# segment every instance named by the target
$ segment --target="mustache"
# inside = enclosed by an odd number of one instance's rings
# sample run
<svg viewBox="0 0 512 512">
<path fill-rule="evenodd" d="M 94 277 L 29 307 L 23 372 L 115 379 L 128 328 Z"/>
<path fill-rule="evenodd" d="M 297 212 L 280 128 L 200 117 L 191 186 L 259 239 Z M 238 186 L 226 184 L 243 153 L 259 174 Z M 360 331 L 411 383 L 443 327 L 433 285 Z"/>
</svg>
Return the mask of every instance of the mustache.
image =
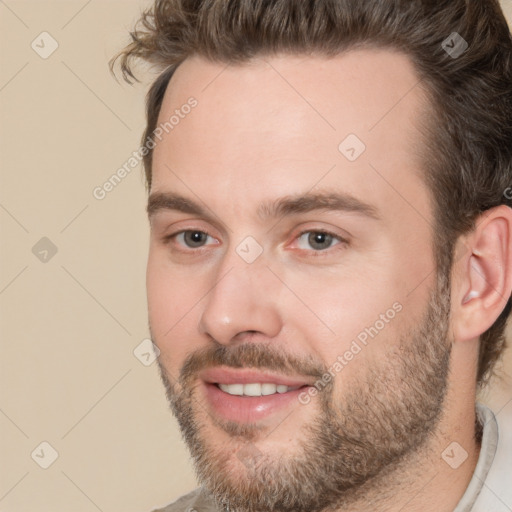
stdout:
<svg viewBox="0 0 512 512">
<path fill-rule="evenodd" d="M 327 366 L 309 356 L 301 357 L 294 355 L 287 354 L 274 346 L 260 343 L 246 343 L 234 346 L 228 346 L 216 344 L 197 350 L 187 357 L 180 371 L 179 380 L 184 387 L 190 384 L 199 372 L 208 368 L 219 366 L 235 368 L 250 368 L 273 371 L 286 375 L 312 377 L 319 380 L 327 371 Z"/>
</svg>

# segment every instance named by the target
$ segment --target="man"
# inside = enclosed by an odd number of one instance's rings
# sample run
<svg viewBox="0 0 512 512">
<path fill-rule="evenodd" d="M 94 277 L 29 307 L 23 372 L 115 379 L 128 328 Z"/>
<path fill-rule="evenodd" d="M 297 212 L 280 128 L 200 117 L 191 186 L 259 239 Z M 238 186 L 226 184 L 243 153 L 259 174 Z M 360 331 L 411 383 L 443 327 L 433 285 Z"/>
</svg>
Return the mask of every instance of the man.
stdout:
<svg viewBox="0 0 512 512">
<path fill-rule="evenodd" d="M 201 487 L 162 510 L 166 511 L 447 511 L 499 512 L 512 510 L 512 442 L 489 409 L 475 404 L 477 388 L 486 382 L 504 346 L 504 326 L 511 307 L 512 273 L 512 212 L 508 190 L 512 183 L 512 37 L 496 0 L 315 0 L 157 0 L 132 35 L 133 42 L 120 55 L 124 77 L 135 78 L 131 62 L 141 57 L 160 72 L 148 95 L 146 131 L 143 140 L 151 235 L 147 279 L 150 327 L 170 403 L 193 458 Z"/>
</svg>

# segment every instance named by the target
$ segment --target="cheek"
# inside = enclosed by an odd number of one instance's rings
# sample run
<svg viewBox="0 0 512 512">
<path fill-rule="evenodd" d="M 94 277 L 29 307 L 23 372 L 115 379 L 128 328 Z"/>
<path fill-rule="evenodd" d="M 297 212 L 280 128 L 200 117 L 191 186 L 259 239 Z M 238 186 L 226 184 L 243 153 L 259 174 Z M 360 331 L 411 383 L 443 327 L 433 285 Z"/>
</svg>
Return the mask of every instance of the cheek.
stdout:
<svg viewBox="0 0 512 512">
<path fill-rule="evenodd" d="M 285 281 L 296 295 L 295 301 L 290 301 L 286 316 L 287 321 L 301 331 L 308 334 L 309 339 L 324 339 L 322 346 L 316 347 L 327 357 L 323 358 L 327 364 L 350 345 L 351 341 L 367 328 L 379 320 L 379 315 L 387 312 L 396 301 L 402 300 L 403 293 L 396 284 L 382 268 L 366 266 L 358 268 L 348 267 L 335 272 L 318 272 L 310 274 L 287 273 Z"/>
<path fill-rule="evenodd" d="M 298 300 L 290 301 L 286 313 L 285 323 L 306 343 L 305 353 L 314 354 L 327 368 L 335 380 L 337 392 L 343 396 L 348 387 L 362 385 L 367 366 L 378 367 L 387 359 L 390 350 L 399 343 L 401 335 L 410 324 L 411 318 L 416 318 L 423 311 L 424 299 L 422 292 L 418 288 L 417 293 L 409 295 L 408 278 L 400 270 L 402 266 L 396 262 L 396 258 L 389 258 L 386 265 L 382 259 L 378 262 L 364 262 L 357 268 L 352 267 L 336 272 L 324 272 L 309 276 L 289 273 L 285 280 L 307 307 Z M 427 279 L 425 288 L 430 284 Z"/>
<path fill-rule="evenodd" d="M 176 309 L 178 304 L 177 299 L 176 287 L 171 285 L 172 281 L 164 266 L 155 255 L 155 251 L 150 250 L 147 267 L 146 281 L 149 319 L 154 335 L 158 340 L 165 332 L 165 328 L 169 329 L 171 327 L 173 318 L 176 318 L 177 313 Z"/>
<path fill-rule="evenodd" d="M 163 354 L 164 358 L 168 360 L 170 354 L 173 361 L 180 361 L 186 357 L 193 346 L 193 341 L 198 335 L 198 313 L 200 305 L 200 299 L 204 294 L 200 282 L 185 275 L 176 267 L 171 267 L 167 261 L 150 250 L 148 261 L 146 278 L 149 321 L 154 341 Z"/>
</svg>

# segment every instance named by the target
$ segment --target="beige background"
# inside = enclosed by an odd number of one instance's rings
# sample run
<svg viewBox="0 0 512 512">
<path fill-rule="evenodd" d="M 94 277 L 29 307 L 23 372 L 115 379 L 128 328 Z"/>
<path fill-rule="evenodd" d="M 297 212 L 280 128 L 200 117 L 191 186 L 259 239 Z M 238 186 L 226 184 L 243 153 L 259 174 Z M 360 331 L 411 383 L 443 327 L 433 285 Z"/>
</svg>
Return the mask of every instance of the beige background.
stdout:
<svg viewBox="0 0 512 512">
<path fill-rule="evenodd" d="M 170 501 L 196 486 L 186 451 L 168 407 L 155 363 L 146 367 L 132 352 L 148 336 L 145 295 L 145 265 L 148 231 L 144 209 L 145 195 L 140 165 L 101 201 L 93 198 L 92 190 L 106 181 L 136 151 L 144 122 L 143 102 L 147 84 L 131 87 L 114 82 L 107 69 L 107 61 L 127 40 L 127 33 L 146 2 L 139 0 L 110 1 L 102 0 L 35 1 L 0 0 L 0 163 L 2 174 L 0 193 L 1 256 L 0 293 L 2 344 L 0 375 L 0 512 L 58 512 L 68 510 L 75 512 L 144 512 Z M 497 381 L 487 401 L 505 416 L 512 406 L 511 380 Z M 51 39 L 39 35 L 45 30 L 60 46 L 45 60 L 31 48 L 32 40 L 41 54 L 51 49 Z M 39 466 L 50 461 L 51 449 L 40 443 L 48 442 L 59 456 L 47 470 Z M 42 237 L 48 237 L 57 249 L 57 254 L 47 253 Z M 512 20 L 512 1 L 506 0 L 503 5 Z M 512 358 L 509 350 L 507 366 L 511 374 Z"/>
</svg>

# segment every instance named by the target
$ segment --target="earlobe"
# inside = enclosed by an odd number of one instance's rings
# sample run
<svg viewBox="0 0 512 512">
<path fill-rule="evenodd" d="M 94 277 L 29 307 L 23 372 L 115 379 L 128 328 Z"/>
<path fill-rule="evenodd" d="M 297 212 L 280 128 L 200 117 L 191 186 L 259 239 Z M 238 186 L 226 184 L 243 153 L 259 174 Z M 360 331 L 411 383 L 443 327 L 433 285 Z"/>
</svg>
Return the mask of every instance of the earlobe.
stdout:
<svg viewBox="0 0 512 512">
<path fill-rule="evenodd" d="M 467 237 L 465 244 L 469 247 L 470 251 L 468 255 L 458 262 L 462 275 L 458 296 L 463 298 L 455 305 L 454 320 L 454 331 L 457 339 L 463 341 L 477 338 L 493 324 L 505 307 L 512 290 L 512 210 L 505 206 L 500 206 L 487 211 L 477 222 L 475 230 Z"/>
</svg>

